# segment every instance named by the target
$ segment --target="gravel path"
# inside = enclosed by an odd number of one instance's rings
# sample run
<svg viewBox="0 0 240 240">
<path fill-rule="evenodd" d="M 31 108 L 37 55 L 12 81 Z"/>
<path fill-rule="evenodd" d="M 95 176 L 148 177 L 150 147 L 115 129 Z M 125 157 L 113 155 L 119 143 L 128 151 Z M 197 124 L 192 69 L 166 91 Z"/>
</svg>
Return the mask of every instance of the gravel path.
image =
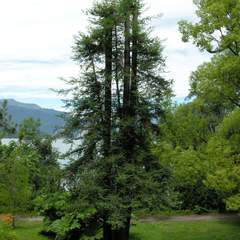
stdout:
<svg viewBox="0 0 240 240">
<path fill-rule="evenodd" d="M 177 216 L 150 216 L 142 217 L 138 218 L 137 222 L 147 222 L 152 223 L 150 222 L 169 221 L 188 222 L 196 221 L 213 220 L 239 220 L 240 222 L 240 214 L 213 214 L 211 215 L 197 215 Z M 43 221 L 43 217 L 25 217 L 19 216 L 18 215 L 17 220 L 22 221 L 36 222 L 40 222 Z"/>
<path fill-rule="evenodd" d="M 42 222 L 43 221 L 43 217 L 38 216 L 34 217 L 27 217 L 21 216 L 17 216 L 16 219 L 18 221 L 34 222 Z"/>
<path fill-rule="evenodd" d="M 195 221 L 214 220 L 240 220 L 240 215 L 238 214 L 215 214 L 211 215 L 197 215 L 179 216 L 150 216 L 142 217 L 138 219 L 138 222 L 150 222 L 167 221 L 173 221 L 190 222 Z"/>
</svg>

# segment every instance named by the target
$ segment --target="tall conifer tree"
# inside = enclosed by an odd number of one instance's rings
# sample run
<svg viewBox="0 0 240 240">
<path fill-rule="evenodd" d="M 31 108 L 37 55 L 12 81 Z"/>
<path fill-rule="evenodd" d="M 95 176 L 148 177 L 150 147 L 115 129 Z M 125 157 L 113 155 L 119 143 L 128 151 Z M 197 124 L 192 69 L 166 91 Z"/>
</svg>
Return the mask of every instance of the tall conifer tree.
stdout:
<svg viewBox="0 0 240 240">
<path fill-rule="evenodd" d="M 69 81 L 71 88 L 60 93 L 72 93 L 72 98 L 66 102 L 66 107 L 71 110 L 67 120 L 65 135 L 73 142 L 80 139 L 80 144 L 74 144 L 70 154 L 73 160 L 68 168 L 71 173 L 68 183 L 71 199 L 75 207 L 75 211 L 87 213 L 84 221 L 91 222 L 96 219 L 95 226 L 103 227 L 103 240 L 124 240 L 129 238 L 129 233 L 131 214 L 134 209 L 147 205 L 156 204 L 156 196 L 161 188 L 161 167 L 156 159 L 151 154 L 150 145 L 151 139 L 154 135 L 155 126 L 163 111 L 163 103 L 168 100 L 171 95 L 171 82 L 161 77 L 164 67 L 161 42 L 156 38 L 152 38 L 145 19 L 141 15 L 143 4 L 138 0 L 106 0 L 96 3 L 88 12 L 90 17 L 90 25 L 88 34 L 79 34 L 76 38 L 74 49 L 74 59 L 79 62 L 82 70 L 79 78 L 74 78 Z M 81 229 L 82 234 L 85 229 Z"/>
</svg>

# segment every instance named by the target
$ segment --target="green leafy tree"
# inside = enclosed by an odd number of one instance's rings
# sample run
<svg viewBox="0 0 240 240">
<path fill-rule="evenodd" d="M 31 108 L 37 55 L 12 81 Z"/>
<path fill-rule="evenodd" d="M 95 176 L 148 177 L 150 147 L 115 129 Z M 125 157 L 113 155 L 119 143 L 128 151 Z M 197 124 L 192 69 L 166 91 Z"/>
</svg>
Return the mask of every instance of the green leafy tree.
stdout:
<svg viewBox="0 0 240 240">
<path fill-rule="evenodd" d="M 22 147 L 13 142 L 9 146 L 5 146 L 3 150 L 2 157 L 0 163 L 0 187 L 1 185 L 0 192 L 0 197 L 1 205 L 5 207 L 5 211 L 9 212 L 13 215 L 13 219 L 12 226 L 15 227 L 15 215 L 19 212 L 26 210 L 30 199 L 31 195 L 30 174 L 28 165 L 32 160 L 35 156 L 35 152 L 28 152 Z"/>
<path fill-rule="evenodd" d="M 215 130 L 221 120 L 221 119 L 212 108 L 212 106 L 205 105 L 203 101 L 199 99 L 197 99 L 192 102 L 180 105 L 174 108 L 166 114 L 164 120 L 162 120 L 159 126 L 159 131 L 158 140 L 153 149 L 154 152 L 164 166 L 168 168 L 171 175 L 171 179 L 170 183 L 172 187 L 178 195 L 177 207 L 184 210 L 189 209 L 198 211 L 198 212 L 215 209 L 223 209 L 222 198 L 215 191 L 207 187 L 204 183 L 207 177 L 208 169 L 208 159 L 205 152 L 206 146 L 210 137 L 215 133 Z"/>
<path fill-rule="evenodd" d="M 213 57 L 211 62 L 200 65 L 197 70 L 192 73 L 190 83 L 191 87 L 191 91 L 190 95 L 195 96 L 202 99 L 207 103 L 213 106 L 219 106 L 219 108 L 225 109 L 225 113 L 232 110 L 236 107 L 240 106 L 240 87 L 239 71 L 240 57 L 233 55 L 225 55 L 221 54 Z"/>
<path fill-rule="evenodd" d="M 61 174 L 60 167 L 58 161 L 59 155 L 57 151 L 53 147 L 53 142 L 54 138 L 50 136 L 46 135 L 41 135 L 40 130 L 40 122 L 31 118 L 27 118 L 19 125 L 18 130 L 18 138 L 21 145 L 27 149 L 32 149 L 38 154 L 37 158 L 33 159 L 31 167 L 31 174 L 30 178 L 33 186 L 33 198 L 37 196 L 43 189 L 51 191 L 51 184 L 59 177 L 60 179 Z"/>
<path fill-rule="evenodd" d="M 196 96 L 202 98 L 208 104 L 222 105 L 226 110 L 224 111 L 231 111 L 235 107 L 240 107 L 239 88 L 239 72 L 240 34 L 240 30 L 239 26 L 240 18 L 239 14 L 240 4 L 239 0 L 221 0 L 217 1 L 211 0 L 196 0 L 194 2 L 198 8 L 196 13 L 200 20 L 196 23 L 184 21 L 179 21 L 179 29 L 182 34 L 182 38 L 184 42 L 192 41 L 197 47 L 210 53 L 214 54 L 211 62 L 202 64 L 191 76 L 191 96 Z"/>
<path fill-rule="evenodd" d="M 164 119 L 160 123 L 160 128 L 159 132 L 160 142 L 169 141 L 173 147 L 180 147 L 184 149 L 192 148 L 195 149 L 201 149 L 207 143 L 209 136 L 215 132 L 215 129 L 219 122 L 218 118 L 220 117 L 211 106 L 205 105 L 201 99 L 197 99 L 189 103 L 179 105 L 175 107 L 166 114 Z"/>
<path fill-rule="evenodd" d="M 0 107 L 0 140 L 6 136 L 7 135 L 11 135 L 15 133 L 16 127 L 12 122 L 10 117 L 7 111 L 7 101 L 4 101 Z"/>
<path fill-rule="evenodd" d="M 240 50 L 240 30 L 239 26 L 240 18 L 239 14 L 240 8 L 240 2 L 237 0 L 194 0 L 194 2 L 197 7 L 196 15 L 199 17 L 199 21 L 197 23 L 193 23 L 185 21 L 179 21 L 179 28 L 184 42 L 191 41 L 202 50 L 205 50 L 211 53 L 228 52 L 235 56 L 239 56 Z"/>
<path fill-rule="evenodd" d="M 238 169 L 237 150 L 239 148 L 238 133 L 238 125 L 236 122 L 238 118 L 238 110 L 240 101 L 239 94 L 239 76 L 240 30 L 239 26 L 240 18 L 239 14 L 240 4 L 239 0 L 222 0 L 218 1 L 210 0 L 198 0 L 193 2 L 198 6 L 196 13 L 199 19 L 198 23 L 193 23 L 185 21 L 180 21 L 179 28 L 184 42 L 192 41 L 197 47 L 210 53 L 214 54 L 210 62 L 202 64 L 191 76 L 191 96 L 197 97 L 197 99 L 203 101 L 205 106 L 210 106 L 219 123 L 217 130 L 207 143 L 207 150 L 204 154 L 209 163 L 207 183 L 207 187 L 216 191 L 226 202 L 227 208 L 238 210 L 238 182 L 237 173 Z"/>
<path fill-rule="evenodd" d="M 18 128 L 18 138 L 20 142 L 30 143 L 34 143 L 34 141 L 37 141 L 40 137 L 40 131 L 39 129 L 41 124 L 39 120 L 35 120 L 32 118 L 25 118 L 20 124 Z"/>
<path fill-rule="evenodd" d="M 238 108 L 230 114 L 225 117 L 223 121 L 220 125 L 216 133 L 210 140 L 208 144 L 208 151 L 209 167 L 210 171 L 206 182 L 207 186 L 208 186 L 220 192 L 225 200 L 227 208 L 231 210 L 240 210 L 240 204 L 239 197 L 240 195 L 239 190 L 240 179 L 239 174 L 240 168 L 239 163 L 240 159 L 239 157 L 240 129 L 240 112 Z"/>
</svg>

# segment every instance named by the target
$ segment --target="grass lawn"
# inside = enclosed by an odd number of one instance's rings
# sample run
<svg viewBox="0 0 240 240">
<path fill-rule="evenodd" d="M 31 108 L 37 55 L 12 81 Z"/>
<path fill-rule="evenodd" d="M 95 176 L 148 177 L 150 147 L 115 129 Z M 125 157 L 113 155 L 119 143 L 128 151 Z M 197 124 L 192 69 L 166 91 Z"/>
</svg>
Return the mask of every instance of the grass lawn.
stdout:
<svg viewBox="0 0 240 240">
<path fill-rule="evenodd" d="M 154 223 L 139 223 L 135 226 L 131 226 L 131 240 L 236 240 L 240 239 L 240 222 L 227 220 L 228 221 L 218 221 L 210 220 L 208 221 L 180 222 L 171 222 L 165 221 Z M 41 223 L 29 223 L 18 223 L 18 227 L 14 231 L 18 237 L 19 240 L 47 240 L 47 238 L 38 234 L 41 229 Z"/>
<path fill-rule="evenodd" d="M 240 239 L 240 221 L 216 221 L 210 220 L 212 221 L 205 221 L 183 222 L 165 222 L 151 223 L 140 223 L 135 226 L 131 227 L 132 240 L 236 240 Z"/>
<path fill-rule="evenodd" d="M 39 233 L 41 230 L 42 225 L 41 222 L 17 222 L 17 226 L 16 229 L 12 230 L 17 236 L 18 238 L 18 240 L 46 240 L 47 238 L 40 235 Z"/>
</svg>

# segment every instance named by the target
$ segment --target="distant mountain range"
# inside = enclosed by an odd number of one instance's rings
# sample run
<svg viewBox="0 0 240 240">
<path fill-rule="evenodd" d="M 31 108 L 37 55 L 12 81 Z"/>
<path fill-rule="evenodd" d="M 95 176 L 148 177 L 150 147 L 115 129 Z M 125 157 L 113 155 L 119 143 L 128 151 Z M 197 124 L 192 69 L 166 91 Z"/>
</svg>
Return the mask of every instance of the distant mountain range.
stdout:
<svg viewBox="0 0 240 240">
<path fill-rule="evenodd" d="M 7 99 L 8 105 L 8 112 L 11 116 L 13 122 L 18 124 L 20 123 L 26 118 L 32 117 L 34 119 L 38 119 L 42 122 L 41 123 L 40 131 L 45 134 L 51 134 L 55 132 L 57 128 L 62 127 L 64 123 L 63 119 L 59 116 L 63 114 L 63 112 L 58 111 L 51 109 L 45 109 L 35 104 L 30 104 L 19 102 L 13 99 Z M 5 100 L 0 100 L 0 104 L 1 103 Z"/>
</svg>

